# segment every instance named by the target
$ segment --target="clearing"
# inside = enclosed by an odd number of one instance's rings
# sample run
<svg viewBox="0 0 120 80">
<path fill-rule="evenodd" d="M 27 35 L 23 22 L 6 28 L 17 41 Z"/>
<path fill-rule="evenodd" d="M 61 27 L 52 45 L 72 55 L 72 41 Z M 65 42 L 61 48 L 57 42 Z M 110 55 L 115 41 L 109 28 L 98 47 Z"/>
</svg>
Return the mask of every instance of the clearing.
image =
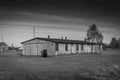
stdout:
<svg viewBox="0 0 120 80">
<path fill-rule="evenodd" d="M 20 52 L 15 52 L 15 51 L 0 53 L 0 80 L 85 80 L 85 76 L 86 78 L 86 80 L 91 80 L 87 78 L 94 78 L 92 80 L 97 80 L 96 79 L 98 78 L 102 78 L 101 80 L 107 80 L 106 77 L 107 76 L 108 80 L 111 79 L 111 76 L 104 75 L 108 72 L 108 71 L 115 67 L 115 68 L 119 68 L 120 64 L 120 51 L 116 50 L 111 50 L 107 51 L 102 52 L 104 53 L 98 54 L 85 54 L 67 55 L 59 56 L 43 58 L 44 57 L 32 57 L 22 56 L 21 57 Z M 99 80 L 101 79 L 98 79 Z"/>
</svg>

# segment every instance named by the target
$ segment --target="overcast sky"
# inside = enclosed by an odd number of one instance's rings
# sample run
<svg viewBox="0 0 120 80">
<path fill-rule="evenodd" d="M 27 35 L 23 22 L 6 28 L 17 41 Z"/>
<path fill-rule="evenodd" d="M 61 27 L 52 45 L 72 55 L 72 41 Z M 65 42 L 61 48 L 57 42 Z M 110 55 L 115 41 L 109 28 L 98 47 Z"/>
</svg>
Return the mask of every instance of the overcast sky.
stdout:
<svg viewBox="0 0 120 80">
<path fill-rule="evenodd" d="M 4 0 L 0 1 L 0 38 L 2 39 L 10 45 L 12 45 L 12 43 L 16 46 L 21 46 L 20 43 L 20 42 L 33 38 L 33 26 L 37 27 L 36 28 L 36 37 L 47 37 L 47 35 L 49 35 L 54 38 L 58 38 L 67 36 L 70 39 L 84 40 L 85 36 L 86 38 L 86 33 L 89 25 L 94 24 L 96 24 L 99 30 L 103 34 L 105 43 L 109 43 L 112 37 L 120 37 L 120 7 L 119 2 L 115 2 L 115 0 L 109 0 L 111 1 L 105 0 L 32 0 L 28 1 L 22 0 Z"/>
</svg>

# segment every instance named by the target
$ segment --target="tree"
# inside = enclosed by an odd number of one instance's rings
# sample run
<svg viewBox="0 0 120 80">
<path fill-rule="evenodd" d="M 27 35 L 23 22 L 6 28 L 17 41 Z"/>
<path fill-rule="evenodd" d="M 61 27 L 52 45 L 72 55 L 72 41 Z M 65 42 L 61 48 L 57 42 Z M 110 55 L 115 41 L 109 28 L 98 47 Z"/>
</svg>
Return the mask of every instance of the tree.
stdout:
<svg viewBox="0 0 120 80">
<path fill-rule="evenodd" d="M 120 39 L 119 37 L 117 41 L 118 43 L 118 47 L 120 50 Z"/>
<path fill-rule="evenodd" d="M 100 43 L 102 43 L 103 39 L 103 36 L 101 32 L 98 31 L 100 30 L 98 30 L 96 25 L 95 24 L 91 24 L 93 25 L 90 25 L 88 31 L 87 29 L 87 34 L 86 41 Z"/>
<path fill-rule="evenodd" d="M 118 43 L 116 39 L 117 38 L 112 37 L 114 38 L 111 39 L 110 46 L 112 49 L 117 49 L 118 47 Z"/>
<path fill-rule="evenodd" d="M 102 48 L 104 51 L 107 50 L 108 46 L 109 48 L 108 44 L 104 43 Z"/>
</svg>

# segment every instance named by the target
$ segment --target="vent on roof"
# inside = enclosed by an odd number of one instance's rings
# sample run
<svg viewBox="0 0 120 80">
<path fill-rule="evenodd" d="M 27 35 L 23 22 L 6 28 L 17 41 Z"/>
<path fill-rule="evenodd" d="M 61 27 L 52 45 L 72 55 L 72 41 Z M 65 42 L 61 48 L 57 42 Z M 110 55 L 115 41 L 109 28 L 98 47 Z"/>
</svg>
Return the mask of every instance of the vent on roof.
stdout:
<svg viewBox="0 0 120 80">
<path fill-rule="evenodd" d="M 67 39 L 67 37 L 64 38 Z"/>
<path fill-rule="evenodd" d="M 50 38 L 50 35 L 48 35 L 48 38 Z"/>
</svg>

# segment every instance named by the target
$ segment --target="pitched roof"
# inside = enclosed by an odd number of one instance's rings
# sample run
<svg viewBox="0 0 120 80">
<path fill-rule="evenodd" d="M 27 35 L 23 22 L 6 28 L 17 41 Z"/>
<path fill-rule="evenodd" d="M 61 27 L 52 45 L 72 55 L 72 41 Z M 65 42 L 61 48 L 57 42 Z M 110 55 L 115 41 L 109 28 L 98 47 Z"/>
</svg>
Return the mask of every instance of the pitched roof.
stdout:
<svg viewBox="0 0 120 80">
<path fill-rule="evenodd" d="M 95 43 L 89 42 L 78 40 L 74 40 L 66 39 L 62 39 L 50 38 L 41 38 L 37 37 L 23 42 L 20 43 L 24 44 L 25 43 L 36 39 L 41 40 L 49 41 L 55 43 L 65 43 L 68 44 L 66 43 L 75 44 L 101 44 L 99 43 Z"/>
</svg>

